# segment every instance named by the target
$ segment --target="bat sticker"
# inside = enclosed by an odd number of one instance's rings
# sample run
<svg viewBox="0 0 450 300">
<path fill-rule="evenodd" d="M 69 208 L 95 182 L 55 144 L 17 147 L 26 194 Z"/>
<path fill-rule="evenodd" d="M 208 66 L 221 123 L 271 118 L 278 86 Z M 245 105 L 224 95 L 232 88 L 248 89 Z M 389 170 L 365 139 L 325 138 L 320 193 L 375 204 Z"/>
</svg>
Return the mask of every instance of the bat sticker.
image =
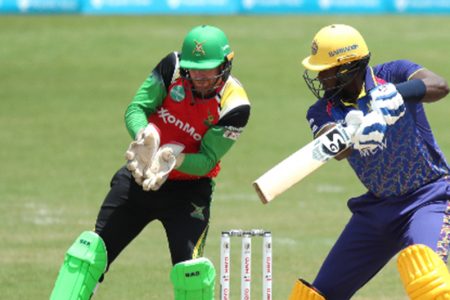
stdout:
<svg viewBox="0 0 450 300">
<path fill-rule="evenodd" d="M 348 147 L 350 141 L 350 137 L 346 134 L 345 130 L 341 130 L 337 126 L 335 128 L 326 133 L 318 138 L 315 142 L 313 149 L 313 153 L 312 154 L 314 159 L 321 161 L 326 161 L 335 156 L 339 153 L 344 150 Z"/>
</svg>

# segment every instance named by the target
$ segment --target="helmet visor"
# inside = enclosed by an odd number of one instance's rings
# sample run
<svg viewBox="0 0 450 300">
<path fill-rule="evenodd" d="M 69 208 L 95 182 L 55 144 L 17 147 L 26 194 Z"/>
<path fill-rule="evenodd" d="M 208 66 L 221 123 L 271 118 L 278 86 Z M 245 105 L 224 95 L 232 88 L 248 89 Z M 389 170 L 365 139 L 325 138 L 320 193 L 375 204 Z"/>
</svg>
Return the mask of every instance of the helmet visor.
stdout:
<svg viewBox="0 0 450 300">
<path fill-rule="evenodd" d="M 222 61 L 224 60 L 218 60 L 214 59 L 208 60 L 185 60 L 181 59 L 180 63 L 180 67 L 186 69 L 204 70 L 213 69 L 217 67 L 224 62 Z"/>
</svg>

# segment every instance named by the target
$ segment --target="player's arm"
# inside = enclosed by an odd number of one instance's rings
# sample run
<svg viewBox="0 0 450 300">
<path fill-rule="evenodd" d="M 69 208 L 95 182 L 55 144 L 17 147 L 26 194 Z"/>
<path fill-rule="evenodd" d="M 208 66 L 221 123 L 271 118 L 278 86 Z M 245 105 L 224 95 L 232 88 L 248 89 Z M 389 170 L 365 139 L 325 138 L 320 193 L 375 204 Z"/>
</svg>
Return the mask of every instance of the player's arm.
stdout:
<svg viewBox="0 0 450 300">
<path fill-rule="evenodd" d="M 181 154 L 177 159 L 177 169 L 185 173 L 202 176 L 208 173 L 232 147 L 246 126 L 250 115 L 250 104 L 245 91 L 238 81 L 230 77 L 225 85 L 222 96 L 221 105 L 221 109 L 218 123 L 208 129 L 202 139 L 199 152 L 191 154 Z"/>
<path fill-rule="evenodd" d="M 370 149 L 375 150 L 382 144 L 387 127 L 393 125 L 404 116 L 406 109 L 403 101 L 416 101 L 412 99 L 418 97 L 419 93 L 410 88 L 410 81 L 396 86 L 391 83 L 378 86 L 369 92 L 371 100 L 372 110 L 365 115 L 359 110 L 350 111 L 345 118 L 345 123 L 349 126 L 357 128 L 353 134 L 352 140 L 353 146 L 346 149 L 339 154 L 335 156 L 335 159 L 340 160 L 344 159 L 351 155 L 352 151 L 356 149 L 360 151 L 366 151 Z"/>
<path fill-rule="evenodd" d="M 438 101 L 443 98 L 448 94 L 450 90 L 448 84 L 445 79 L 438 75 L 426 69 L 422 69 L 417 72 L 411 76 L 410 80 L 416 79 L 420 80 L 424 83 L 425 87 L 425 94 L 420 101 L 425 102 L 433 102 Z"/>
<path fill-rule="evenodd" d="M 378 139 L 384 134 L 383 130 L 367 134 L 369 128 L 374 124 L 378 124 L 379 128 L 394 124 L 399 119 L 403 116 L 405 109 L 403 102 L 430 102 L 437 101 L 448 94 L 448 86 L 444 79 L 428 70 L 422 68 L 411 73 L 408 80 L 395 84 L 386 84 L 369 91 L 373 101 L 372 106 L 375 109 L 361 120 L 361 124 L 368 125 L 367 129 L 364 129 L 354 137 L 358 141 L 360 137 L 364 139 L 366 145 L 373 138 L 378 137 L 373 140 L 375 146 Z M 391 77 L 400 80 L 413 68 L 418 66 L 408 62 L 401 61 L 400 68 L 403 72 Z M 340 160 L 348 157 L 351 153 L 354 147 L 349 147 L 334 158 Z M 317 133 L 324 132 L 334 125 L 328 124 Z M 376 115 L 377 112 L 382 115 L 385 122 Z M 368 117 L 373 114 L 370 121 Z"/>
<path fill-rule="evenodd" d="M 327 106 L 328 104 L 326 100 L 321 99 L 317 101 L 309 108 L 306 115 L 306 119 L 307 119 L 313 134 L 313 138 L 315 139 L 323 134 L 337 125 L 333 118 L 327 113 L 328 109 Z M 340 160 L 345 159 L 352 151 L 348 149 L 343 151 L 334 158 Z"/>
<path fill-rule="evenodd" d="M 201 176 L 207 174 L 233 146 L 247 124 L 250 113 L 250 104 L 244 104 L 235 108 L 229 112 L 219 121 L 217 125 L 213 126 L 207 131 L 202 140 L 199 152 L 191 154 L 181 154 L 177 160 L 180 165 L 176 169 L 188 174 L 197 175 Z"/>
<path fill-rule="evenodd" d="M 167 89 L 173 77 L 176 70 L 177 61 L 177 53 L 172 52 L 160 61 L 149 76 L 139 88 L 130 104 L 128 106 L 125 113 L 125 121 L 127 129 L 132 138 L 134 139 L 139 131 L 147 126 L 148 122 L 148 116 L 156 111 L 156 110 L 162 103 L 167 94 Z"/>
<path fill-rule="evenodd" d="M 128 161 L 127 167 L 131 172 L 136 181 L 140 186 L 144 180 L 144 174 L 151 164 L 159 147 L 160 139 L 158 127 L 148 123 L 148 116 L 156 111 L 156 110 L 162 103 L 167 94 L 167 88 L 170 84 L 175 73 L 178 60 L 177 53 L 173 52 L 168 55 L 155 67 L 150 75 L 139 88 L 130 104 L 128 106 L 125 113 L 125 123 L 128 131 L 133 140 L 130 144 L 126 152 L 125 156 Z"/>
<path fill-rule="evenodd" d="M 434 102 L 439 100 L 446 96 L 449 92 L 449 88 L 447 82 L 443 78 L 419 65 L 407 60 L 397 60 L 378 65 L 373 68 L 375 75 L 386 80 L 388 82 L 394 83 L 396 87 L 406 102 Z"/>
<path fill-rule="evenodd" d="M 306 117 L 310 126 L 311 130 L 313 134 L 313 138 L 315 139 L 327 132 L 338 124 L 335 121 L 328 112 L 328 107 L 327 109 L 328 102 L 322 99 L 317 101 L 308 109 Z M 334 157 L 337 160 L 341 160 L 347 158 L 351 153 L 351 148 L 348 148 L 340 153 Z"/>
</svg>

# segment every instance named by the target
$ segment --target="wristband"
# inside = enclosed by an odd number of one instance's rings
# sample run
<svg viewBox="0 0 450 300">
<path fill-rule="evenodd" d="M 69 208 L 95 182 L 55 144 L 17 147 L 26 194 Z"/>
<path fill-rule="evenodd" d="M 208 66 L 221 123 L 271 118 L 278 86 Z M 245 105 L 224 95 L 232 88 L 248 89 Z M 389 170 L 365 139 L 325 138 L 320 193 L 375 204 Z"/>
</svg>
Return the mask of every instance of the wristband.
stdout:
<svg viewBox="0 0 450 300">
<path fill-rule="evenodd" d="M 395 84 L 397 90 L 402 96 L 405 102 L 417 102 L 421 101 L 424 97 L 426 93 L 426 87 L 424 82 L 420 79 L 414 79 L 407 81 L 397 84 Z"/>
</svg>

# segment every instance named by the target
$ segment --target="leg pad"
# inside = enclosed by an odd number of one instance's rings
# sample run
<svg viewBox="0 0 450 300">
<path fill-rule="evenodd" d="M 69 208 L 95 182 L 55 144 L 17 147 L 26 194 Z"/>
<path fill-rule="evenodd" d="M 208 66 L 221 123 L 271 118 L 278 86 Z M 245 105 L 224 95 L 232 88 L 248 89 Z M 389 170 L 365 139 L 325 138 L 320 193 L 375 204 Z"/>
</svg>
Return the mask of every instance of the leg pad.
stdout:
<svg viewBox="0 0 450 300">
<path fill-rule="evenodd" d="M 215 277 L 216 273 L 213 264 L 206 258 L 203 257 L 178 263 L 173 268 L 171 272 L 170 277 L 174 287 L 175 300 L 214 300 L 214 293 Z"/>
<path fill-rule="evenodd" d="M 295 284 L 293 288 L 289 297 L 289 300 L 325 300 L 324 296 L 318 291 L 310 284 L 304 280 L 302 279 L 298 279 Z"/>
<path fill-rule="evenodd" d="M 430 248 L 424 245 L 417 244 L 408 247 L 401 251 L 398 256 L 397 264 L 401 279 L 408 296 L 413 300 L 439 300 L 450 299 L 450 275 L 446 265 L 440 257 Z"/>
<path fill-rule="evenodd" d="M 107 265 L 107 254 L 105 244 L 99 235 L 91 231 L 85 231 L 77 238 L 72 246 L 68 250 L 65 256 L 64 262 L 60 269 L 54 288 L 50 297 L 51 300 L 89 300 L 100 277 L 105 272 Z"/>
</svg>

